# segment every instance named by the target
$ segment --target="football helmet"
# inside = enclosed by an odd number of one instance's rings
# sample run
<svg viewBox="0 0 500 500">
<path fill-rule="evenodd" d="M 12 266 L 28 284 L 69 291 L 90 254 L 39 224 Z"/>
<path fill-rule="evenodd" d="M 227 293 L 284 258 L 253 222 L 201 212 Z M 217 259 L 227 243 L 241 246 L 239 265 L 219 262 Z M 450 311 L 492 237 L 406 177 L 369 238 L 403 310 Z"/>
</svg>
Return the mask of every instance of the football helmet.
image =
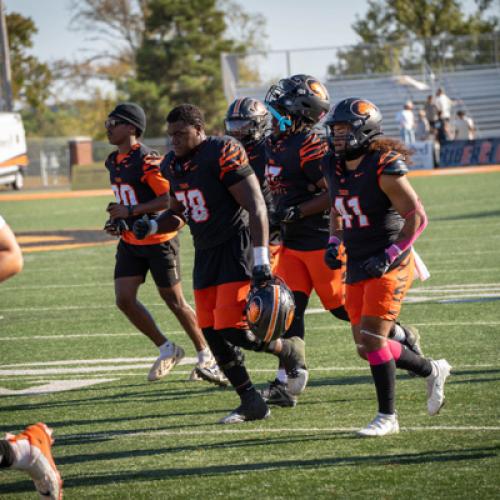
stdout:
<svg viewBox="0 0 500 500">
<path fill-rule="evenodd" d="M 295 306 L 294 298 L 292 293 L 283 280 L 275 276 L 270 282 L 264 286 L 255 286 L 251 289 L 247 298 L 246 313 L 247 320 L 251 331 L 266 344 L 282 336 L 289 328 L 294 318 Z"/>
<path fill-rule="evenodd" d="M 286 130 L 282 125 L 291 125 L 290 119 L 288 124 L 283 119 L 283 115 L 288 115 L 294 119 L 300 119 L 309 124 L 315 124 L 330 110 L 330 102 L 328 92 L 323 84 L 313 76 L 300 74 L 280 80 L 277 85 L 270 86 L 265 99 L 265 103 L 272 115 L 277 119 L 280 126 L 280 130 Z"/>
<path fill-rule="evenodd" d="M 237 99 L 229 106 L 224 123 L 226 134 L 238 139 L 244 146 L 260 141 L 264 136 L 268 127 L 270 117 L 268 111 L 262 102 L 256 99 L 245 97 L 246 98 Z"/>
<path fill-rule="evenodd" d="M 345 159 L 349 160 L 357 158 L 366 152 L 368 146 L 375 136 L 382 135 L 382 115 L 378 107 L 366 99 L 352 97 L 343 100 L 337 103 L 328 114 L 325 120 L 325 125 L 330 128 L 334 144 L 335 140 L 333 129 L 334 124 L 346 123 L 351 125 L 351 130 L 346 137 L 344 149 L 334 148 L 335 156 L 340 159 Z"/>
</svg>

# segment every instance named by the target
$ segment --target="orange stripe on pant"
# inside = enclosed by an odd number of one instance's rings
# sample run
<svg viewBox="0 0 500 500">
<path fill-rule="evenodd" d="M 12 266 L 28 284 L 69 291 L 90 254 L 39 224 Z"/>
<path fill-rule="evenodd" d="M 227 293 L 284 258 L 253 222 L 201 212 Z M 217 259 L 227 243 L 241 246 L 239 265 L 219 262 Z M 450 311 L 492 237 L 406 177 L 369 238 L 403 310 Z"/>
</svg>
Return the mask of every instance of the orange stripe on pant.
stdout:
<svg viewBox="0 0 500 500">
<path fill-rule="evenodd" d="M 402 302 L 406 294 L 412 283 L 414 275 L 414 260 L 412 251 L 399 266 L 387 273 L 380 278 L 374 278 L 346 285 L 346 302 L 345 306 L 352 325 L 359 325 L 362 316 L 372 316 L 391 321 L 397 319 L 401 308 Z"/>
<path fill-rule="evenodd" d="M 291 290 L 295 292 L 302 292 L 309 296 L 314 288 L 326 310 L 336 309 L 344 304 L 345 293 L 344 278 L 345 269 L 344 266 L 338 270 L 331 270 L 324 262 L 324 254 L 325 250 L 300 251 L 291 249 L 283 246 L 280 251 L 279 256 L 279 260 L 275 273 L 283 279 Z"/>
<path fill-rule="evenodd" d="M 194 291 L 195 305 L 198 324 L 200 328 L 205 328 L 212 327 L 216 330 L 235 327 L 239 328 L 245 325 L 246 321 L 244 312 L 246 304 L 246 300 L 250 287 L 249 281 L 236 282 L 226 283 Z"/>
</svg>

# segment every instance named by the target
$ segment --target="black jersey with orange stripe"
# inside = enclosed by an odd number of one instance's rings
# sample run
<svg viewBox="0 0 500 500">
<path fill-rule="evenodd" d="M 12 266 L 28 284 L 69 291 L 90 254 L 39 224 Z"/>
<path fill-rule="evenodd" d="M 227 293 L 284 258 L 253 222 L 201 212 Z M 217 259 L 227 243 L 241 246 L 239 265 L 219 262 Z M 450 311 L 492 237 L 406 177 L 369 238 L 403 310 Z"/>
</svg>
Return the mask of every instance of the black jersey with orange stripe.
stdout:
<svg viewBox="0 0 500 500">
<path fill-rule="evenodd" d="M 343 224 L 343 238 L 348 258 L 347 283 L 369 278 L 356 265 L 356 261 L 360 262 L 390 246 L 397 238 L 404 224 L 404 220 L 392 206 L 391 202 L 379 185 L 379 176 L 383 174 L 388 175 L 404 175 L 409 171 L 401 155 L 392 151 L 387 153 L 373 152 L 366 154 L 359 165 L 355 170 L 350 171 L 330 153 L 323 160 L 323 170 L 328 183 L 332 206 L 342 216 Z"/>
<path fill-rule="evenodd" d="M 274 202 L 268 179 L 265 174 L 267 161 L 266 150 L 266 140 L 262 139 L 261 141 L 246 147 L 246 150 L 249 160 L 251 166 L 257 176 L 269 215 L 274 211 Z M 274 225 L 270 223 L 269 232 L 269 245 L 278 245 L 281 241 L 279 225 Z"/>
<path fill-rule="evenodd" d="M 250 175 L 254 174 L 243 146 L 233 138 L 226 136 L 219 137 L 209 136 L 186 158 L 177 158 L 173 151 L 167 154 L 161 164 L 162 173 L 170 182 L 172 195 L 184 205 L 186 219 L 190 229 L 195 247 L 199 249 L 214 247 L 226 241 L 248 225 L 248 215 L 231 195 L 228 188 Z"/>
<path fill-rule="evenodd" d="M 312 199 L 324 191 L 317 187 L 317 183 L 324 177 L 320 167 L 321 160 L 328 150 L 325 140 L 313 131 L 303 131 L 298 133 L 285 135 L 278 138 L 267 139 L 266 146 L 267 159 L 266 172 L 277 210 L 293 206 Z M 281 225 L 282 236 L 285 246 L 297 250 L 314 250 L 325 248 L 327 243 L 329 230 L 328 212 L 322 212 L 301 219 L 294 222 Z"/>
<path fill-rule="evenodd" d="M 112 152 L 105 161 L 105 165 L 109 172 L 111 186 L 117 202 L 126 205 L 136 205 L 147 202 L 170 192 L 170 184 L 160 172 L 161 157 L 145 145 L 137 143 L 131 149 L 127 155 L 119 161 L 118 151 Z M 176 233 L 169 233 L 169 236 L 161 235 L 155 235 L 142 240 L 137 240 L 131 231 L 127 231 L 122 234 L 122 239 L 128 243 L 142 245 L 163 242 L 173 237 Z M 131 228 L 134 222 L 143 215 L 126 218 L 127 225 Z M 147 214 L 153 217 L 159 214 L 155 212 Z"/>
</svg>

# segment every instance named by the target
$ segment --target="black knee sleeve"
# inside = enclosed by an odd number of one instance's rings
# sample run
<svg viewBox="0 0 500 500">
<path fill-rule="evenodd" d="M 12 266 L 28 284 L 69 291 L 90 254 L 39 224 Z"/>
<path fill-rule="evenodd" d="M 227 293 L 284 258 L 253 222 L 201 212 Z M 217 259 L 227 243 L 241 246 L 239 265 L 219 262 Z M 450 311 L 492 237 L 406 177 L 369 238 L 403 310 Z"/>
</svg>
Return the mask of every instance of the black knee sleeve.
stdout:
<svg viewBox="0 0 500 500">
<path fill-rule="evenodd" d="M 259 339 L 249 330 L 244 330 L 236 328 L 228 328 L 226 329 L 218 330 L 219 334 L 222 334 L 225 340 L 230 343 L 236 346 L 241 347 L 244 349 L 254 351 L 261 351 L 265 348 L 265 344 Z"/>
<path fill-rule="evenodd" d="M 14 451 L 11 446 L 7 440 L 0 440 L 0 468 L 6 468 L 11 467 L 14 462 L 15 456 Z"/>
<path fill-rule="evenodd" d="M 240 366 L 244 365 L 244 355 L 239 347 L 227 341 L 223 334 L 224 330 L 215 330 L 212 328 L 203 328 L 202 330 L 206 340 L 215 358 L 221 369 L 225 370 L 234 366 Z"/>
<path fill-rule="evenodd" d="M 340 306 L 340 307 L 333 309 L 329 310 L 331 311 L 329 312 L 337 318 L 341 320 L 349 322 L 349 317 L 346 310 L 345 310 L 344 306 Z"/>
<path fill-rule="evenodd" d="M 309 296 L 302 292 L 293 292 L 295 303 L 295 309 L 294 318 L 290 327 L 288 331 L 285 333 L 284 338 L 289 338 L 297 336 L 303 339 L 305 335 L 305 331 L 304 316 L 309 300 Z"/>
</svg>

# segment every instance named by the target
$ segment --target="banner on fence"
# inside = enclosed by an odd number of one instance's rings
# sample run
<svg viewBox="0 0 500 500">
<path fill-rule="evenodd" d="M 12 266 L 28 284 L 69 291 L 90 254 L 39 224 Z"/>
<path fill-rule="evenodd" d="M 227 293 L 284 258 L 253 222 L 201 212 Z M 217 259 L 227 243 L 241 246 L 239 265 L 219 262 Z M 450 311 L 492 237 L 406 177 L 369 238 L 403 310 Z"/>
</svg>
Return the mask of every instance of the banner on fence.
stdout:
<svg viewBox="0 0 500 500">
<path fill-rule="evenodd" d="M 445 143 L 441 146 L 440 161 L 440 167 L 451 167 L 481 165 L 489 165 L 500 164 L 500 137 L 498 138 L 471 140 L 470 141 L 462 140 L 452 141 Z"/>
<path fill-rule="evenodd" d="M 409 168 L 412 170 L 433 169 L 434 165 L 433 151 L 434 145 L 434 141 L 415 141 L 410 147 L 413 153 L 412 158 L 412 163 Z"/>
</svg>

